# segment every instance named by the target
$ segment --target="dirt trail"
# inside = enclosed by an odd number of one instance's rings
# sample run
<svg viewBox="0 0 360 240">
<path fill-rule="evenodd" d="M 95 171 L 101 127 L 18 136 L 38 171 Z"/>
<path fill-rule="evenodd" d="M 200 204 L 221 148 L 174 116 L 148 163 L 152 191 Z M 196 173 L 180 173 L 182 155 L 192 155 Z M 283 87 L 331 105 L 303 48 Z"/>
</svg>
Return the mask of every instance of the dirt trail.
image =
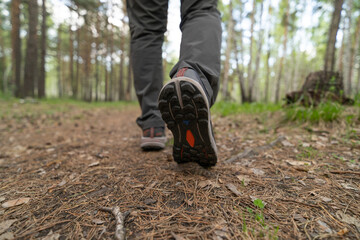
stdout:
<svg viewBox="0 0 360 240">
<path fill-rule="evenodd" d="M 193 165 L 178 166 L 171 158 L 171 143 L 162 152 L 142 152 L 139 147 L 140 132 L 135 123 L 138 107 L 128 107 L 120 111 L 112 109 L 83 109 L 75 107 L 68 111 L 47 116 L 42 115 L 17 119 L 3 117 L 0 124 L 0 199 L 2 204 L 14 199 L 31 198 L 27 203 L 7 208 L 0 207 L 0 226 L 10 219 L 17 220 L 2 231 L 19 239 L 43 239 L 46 235 L 59 239 L 113 239 L 115 230 L 115 219 L 111 213 L 100 211 L 102 207 L 119 207 L 122 212 L 130 211 L 125 223 L 127 239 L 254 239 L 308 239 L 337 238 L 360 239 L 360 174 L 359 167 L 360 145 L 360 129 L 346 127 L 342 125 L 312 127 L 276 124 L 280 118 L 278 114 L 248 115 L 229 117 L 214 117 L 215 136 L 219 150 L 219 161 L 216 167 L 206 170 Z M 250 149 L 255 151 L 231 163 L 224 163 L 227 159 Z M 286 137 L 273 146 L 268 144 L 280 136 Z"/>
</svg>

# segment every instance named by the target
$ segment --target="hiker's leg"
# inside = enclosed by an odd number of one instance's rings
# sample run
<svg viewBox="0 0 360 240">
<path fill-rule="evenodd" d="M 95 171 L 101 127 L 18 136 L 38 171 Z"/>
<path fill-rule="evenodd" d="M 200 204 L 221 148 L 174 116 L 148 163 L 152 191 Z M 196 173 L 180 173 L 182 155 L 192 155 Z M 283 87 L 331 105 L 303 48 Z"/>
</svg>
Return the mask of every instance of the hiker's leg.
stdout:
<svg viewBox="0 0 360 240">
<path fill-rule="evenodd" d="M 217 0 L 181 0 L 181 21 L 180 28 L 182 32 L 182 36 L 179 62 L 175 66 L 170 73 L 170 77 L 174 76 L 178 70 L 185 67 L 194 69 L 199 75 L 210 97 L 210 105 L 212 105 L 215 101 L 219 88 L 220 65 L 221 65 L 220 59 L 221 37 L 222 32 L 220 14 L 217 8 Z"/>
<path fill-rule="evenodd" d="M 162 50 L 162 46 L 167 24 L 167 20 L 168 0 L 127 0 L 127 6 L 129 19 L 129 23 L 131 35 L 131 56 L 134 78 L 134 84 L 138 100 L 140 104 L 142 112 L 141 116 L 137 118 L 137 123 L 143 130 L 152 127 L 165 127 L 157 106 L 158 95 L 163 85 Z"/>
</svg>

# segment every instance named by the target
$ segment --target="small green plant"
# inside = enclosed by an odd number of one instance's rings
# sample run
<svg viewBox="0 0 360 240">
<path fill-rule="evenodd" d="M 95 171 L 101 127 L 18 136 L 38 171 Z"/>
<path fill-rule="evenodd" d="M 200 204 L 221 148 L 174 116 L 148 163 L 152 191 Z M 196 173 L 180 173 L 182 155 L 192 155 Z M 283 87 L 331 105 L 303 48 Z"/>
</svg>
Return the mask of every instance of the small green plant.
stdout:
<svg viewBox="0 0 360 240">
<path fill-rule="evenodd" d="M 269 226 L 266 222 L 265 215 L 264 217 L 263 211 L 265 207 L 265 206 L 264 202 L 260 199 L 255 199 L 253 202 L 255 208 L 253 209 L 249 207 L 247 207 L 245 212 L 242 211 L 236 207 L 234 207 L 234 211 L 235 209 L 241 217 L 242 215 L 242 231 L 247 234 L 249 233 L 254 236 L 261 238 L 267 237 L 267 239 L 272 239 L 276 240 L 278 239 L 277 235 L 279 230 L 279 227 L 274 227 L 273 225 Z M 250 219 L 254 219 L 253 220 L 260 225 L 260 230 L 259 228 L 254 226 L 249 229 L 249 223 L 246 222 L 246 215 L 250 215 Z"/>
<path fill-rule="evenodd" d="M 321 103 L 317 106 L 304 107 L 299 105 L 293 105 L 286 108 L 285 107 L 286 121 L 305 122 L 317 123 L 322 122 L 331 122 L 335 121 L 339 119 L 345 108 L 338 103 L 332 102 L 324 102 L 326 103 Z"/>
<path fill-rule="evenodd" d="M 300 149 L 301 151 L 300 153 L 296 155 L 296 157 L 298 160 L 307 159 L 313 159 L 319 156 L 320 155 L 319 151 L 315 149 L 310 146 L 311 147 L 303 147 Z"/>
</svg>

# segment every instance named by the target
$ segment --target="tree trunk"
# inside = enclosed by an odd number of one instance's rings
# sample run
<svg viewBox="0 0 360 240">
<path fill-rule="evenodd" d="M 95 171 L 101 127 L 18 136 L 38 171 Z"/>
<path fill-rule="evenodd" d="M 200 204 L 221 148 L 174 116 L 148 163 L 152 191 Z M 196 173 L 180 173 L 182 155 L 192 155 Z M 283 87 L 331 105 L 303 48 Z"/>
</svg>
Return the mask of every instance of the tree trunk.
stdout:
<svg viewBox="0 0 360 240">
<path fill-rule="evenodd" d="M 248 76 L 248 82 L 249 86 L 248 91 L 248 99 L 251 103 L 253 100 L 252 93 L 254 84 L 252 76 L 252 70 L 253 52 L 253 42 L 254 36 L 253 38 L 255 21 L 256 7 L 256 0 L 253 0 L 253 10 L 251 14 L 251 18 L 250 37 L 250 53 L 249 51 L 250 58 L 248 66 L 248 72 L 247 70 Z"/>
<path fill-rule="evenodd" d="M 86 41 L 84 55 L 84 79 L 86 83 L 86 87 L 84 92 L 85 96 L 85 101 L 91 102 L 92 100 L 92 82 L 90 77 L 91 69 L 91 60 L 92 42 L 92 38 L 90 30 L 85 27 L 86 35 Z"/>
<path fill-rule="evenodd" d="M 126 96 L 128 101 L 131 101 L 132 99 L 131 93 L 132 87 L 132 61 L 130 51 L 128 51 L 128 61 L 127 78 L 127 83 Z M 129 39 L 128 44 L 129 44 L 128 49 L 130 49 L 130 41 Z"/>
<path fill-rule="evenodd" d="M 360 16 L 359 16 L 357 21 L 357 26 L 355 34 L 355 46 L 352 58 L 353 62 L 353 64 L 350 66 L 354 67 L 354 63 L 356 55 L 358 52 L 359 54 L 360 46 Z M 360 68 L 359 64 L 360 62 L 358 60 L 358 79 L 356 87 L 356 94 L 359 94 L 360 86 L 359 87 L 360 81 L 359 83 L 360 77 Z"/>
<path fill-rule="evenodd" d="M 111 28 L 110 29 L 109 39 L 110 55 L 110 67 L 109 84 L 109 101 L 113 101 L 114 79 L 114 60 L 113 56 L 114 52 L 114 41 L 113 26 L 114 25 L 110 24 Z"/>
<path fill-rule="evenodd" d="M 270 43 L 271 35 L 271 27 L 270 27 L 269 27 L 267 37 L 267 46 L 266 65 L 266 74 L 265 87 L 264 91 L 265 91 L 264 97 L 264 101 L 267 103 L 269 100 L 269 88 L 270 78 L 271 74 L 269 60 L 270 62 L 271 52 L 271 47 Z M 269 4 L 268 13 L 268 17 L 267 21 L 269 25 L 272 26 L 272 17 L 271 19 L 272 9 L 271 4 Z"/>
<path fill-rule="evenodd" d="M 24 97 L 34 97 L 35 85 L 37 74 L 37 62 L 38 58 L 37 49 L 37 35 L 38 13 L 38 8 L 37 1 L 28 1 L 29 19 L 29 25 L 27 45 L 26 54 L 25 64 L 24 83 Z"/>
<path fill-rule="evenodd" d="M 278 103 L 280 99 L 280 91 L 282 76 L 283 72 L 283 68 L 284 60 L 286 55 L 287 49 L 288 28 L 289 20 L 289 13 L 290 7 L 289 2 L 290 1 L 286 0 L 286 9 L 284 23 L 284 30 L 283 49 L 283 53 L 281 58 L 280 59 L 279 67 L 278 78 L 276 86 L 275 97 L 275 102 Z"/>
<path fill-rule="evenodd" d="M 328 41 L 326 47 L 326 51 L 324 61 L 324 71 L 334 71 L 335 59 L 335 52 L 336 48 L 335 46 L 336 42 L 336 38 L 339 27 L 341 16 L 342 7 L 344 0 L 335 0 L 334 3 L 334 9 L 331 21 L 330 28 L 329 26 Z"/>
<path fill-rule="evenodd" d="M 257 81 L 260 65 L 260 60 L 262 52 L 264 30 L 262 28 L 262 21 L 263 9 L 264 1 L 261 1 L 260 13 L 260 17 L 259 26 L 260 30 L 259 37 L 257 45 L 257 51 L 255 63 L 255 70 L 252 76 L 253 87 L 251 96 L 252 96 L 253 99 L 251 100 L 256 100 L 256 96 L 254 96 L 254 93 L 258 91 L 256 91 L 258 84 L 257 86 Z"/>
<path fill-rule="evenodd" d="M 264 99 L 266 103 L 269 101 L 269 90 L 270 76 L 271 74 L 270 69 L 269 62 L 271 55 L 271 50 L 269 46 L 267 53 L 266 66 L 266 77 L 265 88 L 265 92 L 264 96 L 265 95 Z M 270 35 L 269 33 L 269 37 L 270 39 Z"/>
<path fill-rule="evenodd" d="M 11 31 L 12 53 L 12 84 L 14 87 L 14 93 L 16 97 L 22 97 L 23 90 L 21 86 L 21 48 L 20 27 L 21 23 L 20 22 L 20 6 L 21 0 L 12 0 L 11 5 L 11 23 L 12 27 Z"/>
<path fill-rule="evenodd" d="M 100 26 L 100 16 L 101 15 L 97 14 L 96 27 L 97 34 L 95 50 L 95 101 L 98 101 L 99 99 L 99 91 L 98 93 L 99 87 L 99 76 L 100 68 L 99 59 L 97 59 L 101 56 L 99 54 L 100 42 L 100 36 L 101 31 Z"/>
<path fill-rule="evenodd" d="M 353 43 L 352 41 L 351 47 L 350 58 L 350 62 L 348 71 L 348 75 L 350 84 L 352 83 L 353 73 L 355 62 L 356 53 L 360 52 L 359 51 L 360 39 L 360 15 L 357 20 L 357 23 L 355 33 L 355 38 Z M 351 87 L 348 94 L 351 94 L 351 89 L 354 89 L 352 88 Z M 358 91 L 355 92 L 358 93 Z"/>
<path fill-rule="evenodd" d="M 70 23 L 69 28 L 69 81 L 71 85 L 72 96 L 75 100 L 77 92 L 76 86 L 76 82 L 74 78 L 74 42 L 73 35 L 72 26 Z"/>
<path fill-rule="evenodd" d="M 80 98 L 81 94 L 81 87 L 79 91 L 80 83 L 80 53 L 81 49 L 80 46 L 81 30 L 79 25 L 77 25 L 76 36 L 76 44 L 77 42 L 76 51 L 76 56 L 77 54 L 76 63 L 76 77 L 75 82 L 74 95 L 76 98 Z"/>
<path fill-rule="evenodd" d="M 122 31 L 121 36 L 122 34 L 120 41 L 120 49 L 121 51 L 119 68 L 119 83 L 118 81 L 119 89 L 119 93 L 118 100 L 123 100 L 124 98 L 124 86 L 123 82 L 124 74 L 124 67 L 125 49 L 125 39 L 123 35 L 124 34 Z"/>
<path fill-rule="evenodd" d="M 236 65 L 236 72 L 239 79 L 240 90 L 242 103 L 248 102 L 248 100 L 246 94 L 245 88 L 244 77 L 243 75 L 244 73 L 242 69 L 240 69 L 238 56 L 238 52 L 237 47 L 236 38 L 233 38 L 234 44 L 235 55 Z"/>
<path fill-rule="evenodd" d="M 223 71 L 224 75 L 223 74 L 222 94 L 223 101 L 224 100 L 229 100 L 230 97 L 228 85 L 229 78 L 230 58 L 232 48 L 233 32 L 234 25 L 233 22 L 233 18 L 232 14 L 233 14 L 232 2 L 230 0 L 229 5 L 229 18 L 227 30 L 226 50 L 225 51 L 225 59 Z"/>
<path fill-rule="evenodd" d="M 45 64 L 46 64 L 45 60 L 46 56 L 46 33 L 47 29 L 46 22 L 47 17 L 46 6 L 46 0 L 42 0 L 42 17 L 41 36 L 41 56 L 40 69 L 38 81 L 38 97 L 40 98 L 44 98 L 45 96 L 45 89 L 46 73 Z"/>
<path fill-rule="evenodd" d="M 6 61 L 5 48 L 3 30 L 1 26 L 2 26 L 1 17 L 0 20 L 0 46 L 1 50 L 0 67 L 1 65 L 0 72 L 0 91 L 5 92 L 3 93 L 7 92 L 7 87 L 6 72 Z"/>
<path fill-rule="evenodd" d="M 61 50 L 62 52 L 61 39 L 62 32 L 61 29 L 61 23 L 58 28 L 58 34 L 57 32 L 58 37 L 57 42 L 57 81 L 58 93 L 58 97 L 60 97 L 60 99 L 63 95 L 62 88 L 61 69 L 62 57 Z"/>
</svg>

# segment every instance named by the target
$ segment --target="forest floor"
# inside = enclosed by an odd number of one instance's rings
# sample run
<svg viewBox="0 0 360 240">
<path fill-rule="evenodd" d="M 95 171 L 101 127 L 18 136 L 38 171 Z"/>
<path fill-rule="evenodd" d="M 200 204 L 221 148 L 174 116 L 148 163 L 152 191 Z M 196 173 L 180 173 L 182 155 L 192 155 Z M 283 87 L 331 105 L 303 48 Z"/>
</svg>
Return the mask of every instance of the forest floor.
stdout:
<svg viewBox="0 0 360 240">
<path fill-rule="evenodd" d="M 139 147 L 141 132 L 135 122 L 140 110 L 136 104 L 125 104 L 106 106 L 97 105 L 93 107 L 77 104 L 22 103 L 0 100 L 0 212 L 0 239 L 114 239 L 116 222 L 113 214 L 100 209 L 104 207 L 119 207 L 122 213 L 128 213 L 124 223 L 127 239 L 360 239 L 360 129 L 359 125 L 347 125 L 345 121 L 313 125 L 305 123 L 284 122 L 282 111 L 253 114 L 238 114 L 225 117 L 215 113 L 213 117 L 215 136 L 219 152 L 218 164 L 210 169 L 204 169 L 192 164 L 178 165 L 171 159 L 171 133 L 167 132 L 169 143 L 164 151 L 144 152 Z"/>
</svg>

